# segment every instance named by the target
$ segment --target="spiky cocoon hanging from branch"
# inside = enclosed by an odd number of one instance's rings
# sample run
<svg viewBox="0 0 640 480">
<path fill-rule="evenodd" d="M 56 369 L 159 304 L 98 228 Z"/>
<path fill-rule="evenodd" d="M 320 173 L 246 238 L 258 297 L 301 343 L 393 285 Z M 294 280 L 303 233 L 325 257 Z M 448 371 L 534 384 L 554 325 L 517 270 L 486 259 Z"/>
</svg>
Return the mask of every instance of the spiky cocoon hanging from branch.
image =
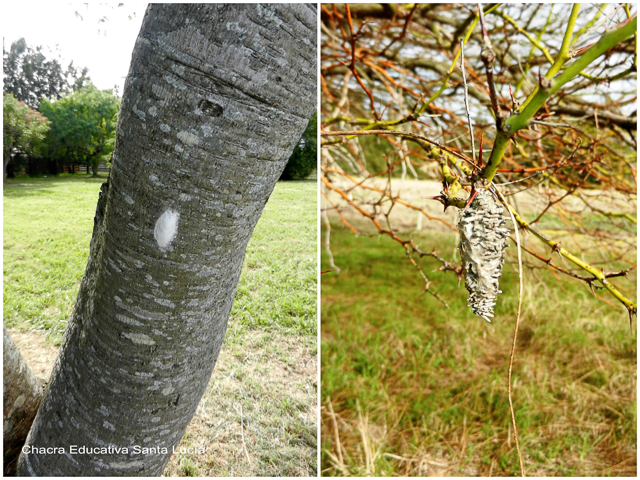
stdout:
<svg viewBox="0 0 640 480">
<path fill-rule="evenodd" d="M 497 202 L 493 194 L 484 188 L 479 190 L 476 196 L 468 207 L 461 211 L 458 226 L 461 238 L 459 246 L 465 274 L 465 286 L 469 292 L 468 303 L 474 314 L 482 317 L 488 321 L 494 316 L 493 312 L 499 290 L 499 279 L 502 270 L 506 245 L 506 239 L 509 234 L 509 230 L 501 227 L 505 224 L 502 206 Z"/>
</svg>

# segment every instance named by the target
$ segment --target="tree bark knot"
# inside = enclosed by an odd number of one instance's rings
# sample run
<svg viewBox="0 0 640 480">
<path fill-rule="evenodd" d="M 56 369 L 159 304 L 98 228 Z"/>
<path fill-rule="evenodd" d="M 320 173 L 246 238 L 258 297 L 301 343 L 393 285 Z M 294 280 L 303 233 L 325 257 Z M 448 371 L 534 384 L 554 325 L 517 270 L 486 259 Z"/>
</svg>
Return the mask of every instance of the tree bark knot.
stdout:
<svg viewBox="0 0 640 480">
<path fill-rule="evenodd" d="M 499 279 L 503 267 L 506 244 L 506 239 L 510 232 L 507 228 L 502 228 L 506 221 L 503 215 L 503 208 L 489 191 L 482 188 L 468 207 L 460 213 L 460 219 L 458 225 L 461 238 L 459 246 L 465 275 L 465 286 L 469 292 L 468 303 L 475 315 L 480 316 L 490 322 L 494 314 L 494 308 L 499 290 Z"/>
</svg>

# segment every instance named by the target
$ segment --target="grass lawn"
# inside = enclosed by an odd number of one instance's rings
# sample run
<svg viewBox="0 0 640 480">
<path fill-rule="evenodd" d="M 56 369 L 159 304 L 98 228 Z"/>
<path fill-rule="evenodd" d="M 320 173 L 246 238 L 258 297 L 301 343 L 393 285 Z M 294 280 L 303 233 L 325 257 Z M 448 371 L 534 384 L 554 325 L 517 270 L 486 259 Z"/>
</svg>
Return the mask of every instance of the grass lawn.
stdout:
<svg viewBox="0 0 640 480">
<path fill-rule="evenodd" d="M 57 177 L 28 178 L 24 177 L 11 180 L 4 185 L 3 225 L 4 239 L 3 317 L 6 327 L 42 332 L 58 345 L 72 309 L 89 254 L 89 244 L 100 186 L 107 178 L 94 178 L 80 174 L 64 174 Z"/>
<path fill-rule="evenodd" d="M 168 476 L 316 476 L 317 381 L 316 306 L 317 244 L 316 181 L 278 182 L 249 243 L 224 345 L 205 395 L 179 447 L 207 446 L 206 455 L 177 454 L 173 456 L 164 474 Z M 71 312 L 87 260 L 95 210 L 100 184 L 107 178 L 95 179 L 80 174 L 54 177 L 15 179 L 4 185 L 4 322 L 22 343 L 17 342 L 28 363 L 40 356 L 47 358 L 49 371 L 68 318 Z"/>
<path fill-rule="evenodd" d="M 400 245 L 386 237 L 357 237 L 339 226 L 330 235 L 335 264 L 343 270 L 322 275 L 322 356 L 322 475 L 367 476 L 502 476 L 519 475 L 517 455 L 511 432 L 507 395 L 507 371 L 518 296 L 517 264 L 506 264 L 494 320 L 491 324 L 473 315 L 466 306 L 467 292 L 451 272 L 430 273 L 441 265 L 429 257 L 419 260 L 425 272 L 433 282 L 432 286 L 450 306 L 449 310 L 428 294 L 423 294 L 424 284 Z M 625 309 L 605 293 L 597 293 L 612 305 L 596 300 L 584 285 L 568 278 L 560 282 L 549 271 L 526 269 L 522 317 L 513 376 L 513 396 L 520 443 L 528 476 L 559 476 L 636 475 L 636 325 L 631 334 Z M 446 233 L 422 233 L 412 236 L 427 251 L 437 244 L 439 253 L 449 258 L 454 247 L 454 236 Z M 613 279 L 635 299 L 636 279 L 632 274 L 628 279 Z M 322 270 L 331 269 L 323 250 Z"/>
</svg>

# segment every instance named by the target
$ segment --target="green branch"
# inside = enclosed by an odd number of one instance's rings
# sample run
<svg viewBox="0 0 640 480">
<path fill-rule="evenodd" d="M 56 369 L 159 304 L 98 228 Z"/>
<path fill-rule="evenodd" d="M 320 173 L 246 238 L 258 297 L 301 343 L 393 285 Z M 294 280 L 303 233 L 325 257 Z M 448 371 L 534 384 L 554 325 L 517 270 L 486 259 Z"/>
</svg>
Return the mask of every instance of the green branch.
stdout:
<svg viewBox="0 0 640 480">
<path fill-rule="evenodd" d="M 596 43 L 588 49 L 573 63 L 554 79 L 542 79 L 541 84 L 531 97 L 521 113 L 512 116 L 505 120 L 501 130 L 497 134 L 488 164 L 481 177 L 491 181 L 495 175 L 511 138 L 519 130 L 526 128 L 531 120 L 546 101 L 564 85 L 578 75 L 585 68 L 607 51 L 636 33 L 637 25 L 637 16 L 621 27 L 606 34 Z"/>
<path fill-rule="evenodd" d="M 574 4 L 570 16 L 561 47 L 556 58 L 552 63 L 552 65 L 545 75 L 545 79 L 551 79 L 559 72 L 561 68 L 570 58 L 569 49 L 573 32 L 578 14 L 580 4 Z M 538 92 L 541 85 L 537 85 L 533 91 L 523 103 L 520 108 L 524 109 L 535 96 Z"/>
<path fill-rule="evenodd" d="M 565 249 L 560 247 L 560 242 L 554 242 L 538 231 L 522 218 L 510 205 L 506 204 L 507 208 L 512 212 L 516 220 L 521 226 L 529 231 L 552 248 L 556 252 L 576 265 L 595 277 L 604 287 L 631 312 L 637 311 L 637 303 L 627 298 L 612 284 L 608 281 L 606 276 L 603 271 L 587 263 L 569 252 Z"/>
</svg>

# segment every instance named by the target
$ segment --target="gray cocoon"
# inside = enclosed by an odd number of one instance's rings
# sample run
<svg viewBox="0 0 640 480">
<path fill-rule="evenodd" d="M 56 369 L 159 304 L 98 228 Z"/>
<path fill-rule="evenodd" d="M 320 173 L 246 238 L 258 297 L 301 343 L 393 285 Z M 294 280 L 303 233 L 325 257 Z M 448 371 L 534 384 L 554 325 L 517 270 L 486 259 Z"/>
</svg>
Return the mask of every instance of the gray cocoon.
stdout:
<svg viewBox="0 0 640 480">
<path fill-rule="evenodd" d="M 458 226 L 461 238 L 459 246 L 465 274 L 465 286 L 470 293 L 468 303 L 474 314 L 482 317 L 489 321 L 494 316 L 493 312 L 499 290 L 499 279 L 502 270 L 506 245 L 506 239 L 510 232 L 507 228 L 501 228 L 505 223 L 505 219 L 502 215 L 504 210 L 492 193 L 485 189 L 481 189 L 475 198 L 467 208 L 461 211 Z"/>
</svg>

